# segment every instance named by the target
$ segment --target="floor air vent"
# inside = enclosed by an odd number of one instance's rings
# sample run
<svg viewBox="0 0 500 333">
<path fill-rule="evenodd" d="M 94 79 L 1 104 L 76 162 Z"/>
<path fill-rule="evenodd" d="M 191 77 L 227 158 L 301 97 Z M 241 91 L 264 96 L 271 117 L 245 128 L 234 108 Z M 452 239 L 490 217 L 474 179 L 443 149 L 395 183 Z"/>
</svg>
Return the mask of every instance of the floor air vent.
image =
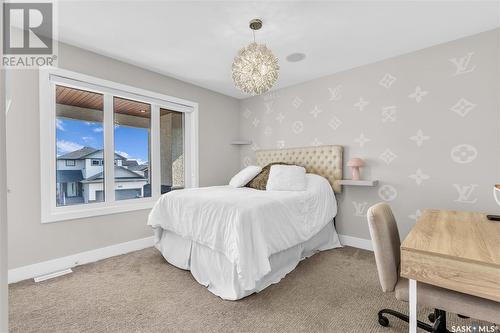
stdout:
<svg viewBox="0 0 500 333">
<path fill-rule="evenodd" d="M 35 282 L 39 282 L 43 281 L 57 277 L 71 273 L 72 273 L 72 271 L 69 267 L 68 269 L 66 269 L 54 272 L 36 277 L 34 279 Z"/>
</svg>

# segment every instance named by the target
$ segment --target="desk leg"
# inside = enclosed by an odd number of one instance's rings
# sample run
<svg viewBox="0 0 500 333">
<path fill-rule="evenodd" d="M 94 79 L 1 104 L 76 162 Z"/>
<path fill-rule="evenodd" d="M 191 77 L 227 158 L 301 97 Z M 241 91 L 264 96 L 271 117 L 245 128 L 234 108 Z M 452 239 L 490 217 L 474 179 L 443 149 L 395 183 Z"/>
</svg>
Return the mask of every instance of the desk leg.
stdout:
<svg viewBox="0 0 500 333">
<path fill-rule="evenodd" d="M 417 325 L 417 284 L 415 280 L 411 279 L 409 279 L 409 332 L 412 333 L 416 333 Z"/>
</svg>

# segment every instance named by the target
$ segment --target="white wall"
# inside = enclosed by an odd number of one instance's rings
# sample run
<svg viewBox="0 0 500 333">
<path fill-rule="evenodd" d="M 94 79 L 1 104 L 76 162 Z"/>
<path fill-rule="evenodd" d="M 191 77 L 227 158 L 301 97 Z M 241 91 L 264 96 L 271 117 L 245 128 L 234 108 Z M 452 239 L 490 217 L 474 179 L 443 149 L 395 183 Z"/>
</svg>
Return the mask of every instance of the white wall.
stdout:
<svg viewBox="0 0 500 333">
<path fill-rule="evenodd" d="M 5 114 L 6 98 L 5 71 L 0 68 L 0 332 L 8 332 L 8 300 L 7 277 L 8 258 L 7 253 L 8 248 L 7 243 L 7 201 L 6 168 L 6 127 Z M 0 5 L 0 17 L 3 17 L 3 7 Z M 2 28 L 0 24 L 0 37 L 2 34 Z M 1 51 L 1 44 L 0 47 L 0 55 Z"/>
<path fill-rule="evenodd" d="M 7 161 L 8 185 L 11 190 L 8 197 L 9 243 L 9 268 L 14 268 L 120 243 L 151 236 L 153 232 L 146 225 L 148 210 L 45 224 L 40 224 L 39 123 L 38 98 L 38 72 L 31 70 L 10 71 L 7 79 L 12 88 L 13 103 L 11 112 L 7 115 Z M 239 168 L 239 148 L 230 145 L 231 140 L 239 136 L 239 123 L 238 100 L 177 80 L 81 49 L 64 44 L 59 45 L 59 67 L 66 69 L 132 86 L 189 100 L 199 103 L 199 165 L 201 186 L 225 184 Z"/>
<path fill-rule="evenodd" d="M 337 226 L 340 234 L 366 239 L 370 238 L 366 220 L 366 210 L 379 201 L 388 201 L 395 212 L 401 234 L 405 235 L 415 223 L 421 209 L 438 208 L 489 212 L 493 213 L 499 210 L 492 195 L 492 186 L 500 180 L 499 65 L 499 29 L 496 29 L 371 64 L 359 67 L 241 101 L 241 121 L 242 137 L 253 141 L 256 146 L 242 148 L 242 164 L 252 163 L 255 157 L 252 148 L 298 147 L 319 144 L 339 144 L 345 147 L 345 161 L 353 157 L 363 157 L 368 165 L 362 169 L 362 176 L 368 179 L 379 179 L 379 187 L 343 187 L 343 192 L 337 196 L 339 207 Z M 426 92 L 419 100 L 414 97 L 417 86 Z M 349 169 L 344 162 L 345 179 L 351 177 Z M 465 65 L 464 70 L 457 73 L 457 62 Z"/>
<path fill-rule="evenodd" d="M 7 227 L 7 200 L 6 193 L 7 189 L 6 178 L 6 123 L 5 115 L 6 99 L 6 93 L 5 70 L 0 69 L 0 332 L 8 332 L 8 298 L 7 277 L 8 257 L 7 252 L 8 248 L 7 243 L 8 238 Z M 3 6 L 0 6 L 0 17 L 3 17 Z M 0 36 L 3 36 L 3 31 L 2 24 L 0 24 Z M 3 54 L 3 45 L 0 44 L 0 54 Z"/>
</svg>

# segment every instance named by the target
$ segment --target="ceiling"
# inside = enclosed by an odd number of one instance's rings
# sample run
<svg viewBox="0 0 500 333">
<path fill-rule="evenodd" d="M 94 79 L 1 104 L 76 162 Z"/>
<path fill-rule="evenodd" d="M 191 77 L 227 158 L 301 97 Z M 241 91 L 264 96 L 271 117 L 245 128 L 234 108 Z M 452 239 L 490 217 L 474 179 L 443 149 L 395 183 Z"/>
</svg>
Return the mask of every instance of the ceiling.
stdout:
<svg viewBox="0 0 500 333">
<path fill-rule="evenodd" d="M 265 1 L 256 2 L 236 1 L 227 2 L 215 1 L 129 1 L 60 1 L 58 7 L 59 39 L 64 42 L 133 64 L 237 98 L 247 97 L 234 87 L 231 77 L 231 64 L 237 51 L 253 39 L 247 23 L 254 18 L 261 18 L 265 24 L 256 36 L 257 42 L 266 43 L 280 60 L 281 71 L 275 89 L 292 85 L 344 70 L 499 27 L 499 3 L 495 1 L 317 1 Z M 288 62 L 285 57 L 294 52 L 306 53 L 306 59 L 300 62 Z"/>
</svg>

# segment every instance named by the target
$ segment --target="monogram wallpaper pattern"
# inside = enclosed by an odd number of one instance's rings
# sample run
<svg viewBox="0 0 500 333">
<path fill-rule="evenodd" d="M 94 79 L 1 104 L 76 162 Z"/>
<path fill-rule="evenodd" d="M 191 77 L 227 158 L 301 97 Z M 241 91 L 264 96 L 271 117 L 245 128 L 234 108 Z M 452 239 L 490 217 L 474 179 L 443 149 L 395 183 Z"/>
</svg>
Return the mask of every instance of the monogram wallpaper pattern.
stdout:
<svg viewBox="0 0 500 333">
<path fill-rule="evenodd" d="M 370 239 L 365 215 L 370 205 L 383 201 L 389 202 L 394 211 L 402 236 L 406 235 L 424 208 L 441 208 L 499 213 L 500 209 L 493 199 L 493 184 L 500 181 L 499 29 L 483 33 L 335 74 L 244 100 L 240 104 L 242 138 L 252 140 L 253 145 L 241 147 L 242 166 L 255 163 L 255 150 L 262 148 L 278 148 L 330 144 L 339 144 L 345 147 L 345 161 L 353 157 L 362 157 L 368 165 L 361 170 L 362 179 L 379 179 L 378 187 L 362 187 L 344 186 L 342 194 L 336 195 L 339 206 L 337 225 L 339 234 Z M 344 165 L 344 178 L 350 178 L 350 169 Z M 306 60 L 296 66 L 308 66 Z"/>
</svg>

